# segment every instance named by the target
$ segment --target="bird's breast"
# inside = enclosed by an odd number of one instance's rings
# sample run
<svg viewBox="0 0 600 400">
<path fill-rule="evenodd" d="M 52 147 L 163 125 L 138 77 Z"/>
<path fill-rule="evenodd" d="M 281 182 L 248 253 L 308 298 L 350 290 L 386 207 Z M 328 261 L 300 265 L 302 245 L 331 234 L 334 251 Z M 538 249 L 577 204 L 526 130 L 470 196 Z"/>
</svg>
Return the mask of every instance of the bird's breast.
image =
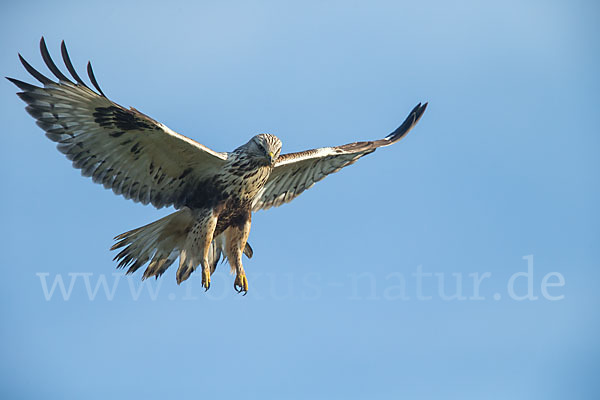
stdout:
<svg viewBox="0 0 600 400">
<path fill-rule="evenodd" d="M 240 192 L 243 199 L 253 200 L 259 192 L 265 185 L 269 177 L 271 171 L 271 167 L 261 167 L 253 171 L 248 172 L 242 176 L 240 184 L 241 188 Z"/>
<path fill-rule="evenodd" d="M 238 160 L 228 165 L 224 170 L 222 176 L 222 180 L 227 191 L 230 197 L 236 197 L 243 202 L 251 202 L 265 185 L 273 167 L 258 164 L 254 164 L 249 160 Z"/>
</svg>

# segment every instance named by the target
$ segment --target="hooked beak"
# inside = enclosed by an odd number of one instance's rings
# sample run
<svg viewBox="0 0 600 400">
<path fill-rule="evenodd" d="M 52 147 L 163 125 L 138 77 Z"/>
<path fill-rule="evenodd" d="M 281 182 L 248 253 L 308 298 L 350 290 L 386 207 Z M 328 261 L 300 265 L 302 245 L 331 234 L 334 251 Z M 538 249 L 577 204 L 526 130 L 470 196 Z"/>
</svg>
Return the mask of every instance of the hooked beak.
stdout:
<svg viewBox="0 0 600 400">
<path fill-rule="evenodd" d="M 273 153 L 274 152 L 269 152 L 268 155 L 268 159 L 271 165 L 273 165 L 275 162 L 275 157 Z"/>
</svg>

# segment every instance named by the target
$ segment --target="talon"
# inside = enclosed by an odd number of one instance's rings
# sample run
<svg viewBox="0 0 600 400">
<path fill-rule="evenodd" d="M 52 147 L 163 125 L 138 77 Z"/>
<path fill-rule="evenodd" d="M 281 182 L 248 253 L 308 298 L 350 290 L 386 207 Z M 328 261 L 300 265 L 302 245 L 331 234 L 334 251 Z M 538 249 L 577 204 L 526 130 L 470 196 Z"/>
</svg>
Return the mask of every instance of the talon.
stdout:
<svg viewBox="0 0 600 400">
<path fill-rule="evenodd" d="M 202 272 L 202 285 L 205 289 L 205 293 L 210 287 L 210 271 L 207 269 L 203 269 Z"/>
<path fill-rule="evenodd" d="M 248 289 L 248 281 L 246 275 L 243 273 L 237 275 L 234 284 L 234 290 L 238 293 L 242 293 L 243 291 L 243 296 L 247 295 Z"/>
</svg>

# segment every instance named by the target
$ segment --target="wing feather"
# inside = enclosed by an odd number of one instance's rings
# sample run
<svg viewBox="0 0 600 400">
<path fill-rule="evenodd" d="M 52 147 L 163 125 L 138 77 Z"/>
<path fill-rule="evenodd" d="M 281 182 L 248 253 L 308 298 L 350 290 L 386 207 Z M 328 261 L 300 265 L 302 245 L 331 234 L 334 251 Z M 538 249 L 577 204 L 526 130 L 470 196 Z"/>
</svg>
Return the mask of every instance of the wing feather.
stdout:
<svg viewBox="0 0 600 400">
<path fill-rule="evenodd" d="M 87 86 L 80 77 L 73 66 L 68 53 L 64 39 L 61 43 L 61 54 L 64 62 L 67 69 L 71 75 L 79 85 L 80 85 L 87 88 Z"/>
<path fill-rule="evenodd" d="M 407 134 L 417 123 L 427 107 L 427 103 L 417 105 L 410 113 L 402 125 L 383 139 L 372 141 L 357 142 L 335 147 L 328 147 L 286 154 L 279 157 L 271 174 L 264 188 L 260 191 L 253 204 L 253 211 L 279 206 L 292 200 L 328 175 L 336 172 L 344 167 L 352 164 L 362 157 L 375 151 L 377 148 L 394 144 Z"/>
<path fill-rule="evenodd" d="M 188 204 L 196 187 L 210 184 L 210 180 L 224 164 L 227 157 L 227 153 L 218 153 L 172 130 L 133 108 L 127 109 L 109 100 L 101 90 L 89 63 L 87 73 L 97 93 L 87 86 L 74 69 L 64 42 L 61 43 L 61 52 L 64 63 L 74 82 L 61 72 L 52 59 L 42 37 L 40 44 L 40 50 L 45 64 L 59 82 L 53 81 L 35 69 L 19 54 L 20 60 L 27 71 L 44 86 L 37 86 L 11 78 L 6 78 L 23 91 L 17 94 L 27 104 L 26 110 L 46 133 L 47 138 L 57 143 L 57 147 L 84 175 L 125 197 L 146 204 L 151 203 L 158 208 L 173 205 L 177 208 Z"/>
</svg>

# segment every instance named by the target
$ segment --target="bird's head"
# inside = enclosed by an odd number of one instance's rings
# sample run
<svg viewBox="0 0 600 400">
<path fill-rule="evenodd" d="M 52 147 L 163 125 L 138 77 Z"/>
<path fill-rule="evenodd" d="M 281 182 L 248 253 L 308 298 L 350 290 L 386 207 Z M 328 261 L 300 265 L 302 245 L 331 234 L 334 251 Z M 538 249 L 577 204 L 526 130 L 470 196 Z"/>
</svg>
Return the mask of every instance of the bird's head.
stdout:
<svg viewBox="0 0 600 400">
<path fill-rule="evenodd" d="M 276 136 L 269 134 L 260 134 L 253 137 L 247 144 L 247 153 L 254 158 L 258 159 L 265 163 L 265 165 L 269 165 L 273 166 L 280 154 L 282 145 L 281 141 Z"/>
</svg>

